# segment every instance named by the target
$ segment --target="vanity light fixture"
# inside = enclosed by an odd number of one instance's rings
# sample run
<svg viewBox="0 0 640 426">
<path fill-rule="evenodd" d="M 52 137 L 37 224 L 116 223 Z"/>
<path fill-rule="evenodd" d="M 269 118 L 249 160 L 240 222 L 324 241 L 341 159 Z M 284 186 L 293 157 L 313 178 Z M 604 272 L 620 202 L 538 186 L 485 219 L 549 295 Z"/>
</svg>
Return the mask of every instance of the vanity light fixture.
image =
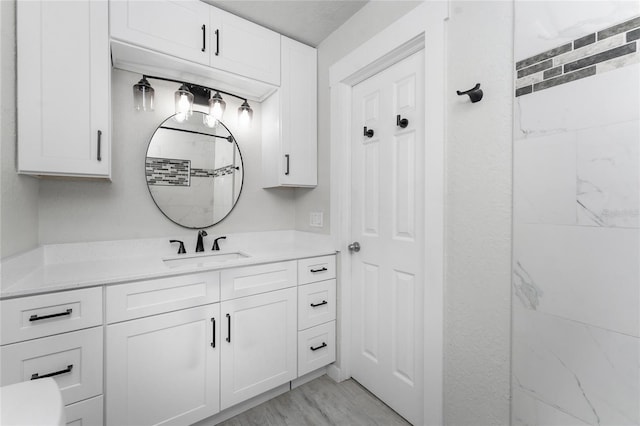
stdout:
<svg viewBox="0 0 640 426">
<path fill-rule="evenodd" d="M 134 106 L 136 110 L 149 111 L 153 111 L 154 95 L 154 91 L 147 79 L 154 79 L 172 82 L 181 84 L 179 88 L 175 93 L 175 102 L 176 120 L 183 121 L 187 119 L 193 112 L 193 104 L 204 105 L 208 104 L 209 110 L 203 117 L 204 124 L 212 128 L 216 126 L 218 122 L 222 120 L 226 108 L 226 104 L 220 93 L 240 99 L 243 103 L 238 110 L 238 122 L 241 127 L 249 127 L 251 123 L 253 115 L 253 111 L 246 98 L 231 93 L 216 89 L 172 79 L 147 75 L 143 75 L 141 80 L 133 86 L 134 94 Z M 213 97 L 210 93 L 214 93 Z"/>
<path fill-rule="evenodd" d="M 134 108 L 139 111 L 154 111 L 154 89 L 153 89 L 145 76 L 144 76 L 138 83 L 133 86 L 134 102 Z"/>
<path fill-rule="evenodd" d="M 181 122 L 187 119 L 193 112 L 194 95 L 189 90 L 186 84 L 183 83 L 180 87 L 175 93 L 175 102 L 176 120 Z"/>
<path fill-rule="evenodd" d="M 240 126 L 246 128 L 250 126 L 252 119 L 253 115 L 253 111 L 247 101 L 245 100 L 238 110 L 238 122 Z"/>
</svg>

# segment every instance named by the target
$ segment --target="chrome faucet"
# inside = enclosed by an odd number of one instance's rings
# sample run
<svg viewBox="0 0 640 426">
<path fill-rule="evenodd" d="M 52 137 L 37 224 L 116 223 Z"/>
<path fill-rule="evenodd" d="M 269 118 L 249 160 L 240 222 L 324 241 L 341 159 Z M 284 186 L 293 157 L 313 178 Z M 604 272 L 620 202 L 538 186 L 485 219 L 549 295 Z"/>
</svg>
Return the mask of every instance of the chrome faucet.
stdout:
<svg viewBox="0 0 640 426">
<path fill-rule="evenodd" d="M 203 237 L 207 236 L 208 235 L 206 231 L 202 230 L 201 229 L 198 233 L 198 235 L 196 247 L 195 251 L 198 252 L 204 252 Z"/>
<path fill-rule="evenodd" d="M 213 245 L 212 250 L 217 251 L 221 250 L 220 249 L 219 245 L 218 240 L 225 239 L 226 239 L 226 236 L 223 236 L 216 238 Z"/>
</svg>

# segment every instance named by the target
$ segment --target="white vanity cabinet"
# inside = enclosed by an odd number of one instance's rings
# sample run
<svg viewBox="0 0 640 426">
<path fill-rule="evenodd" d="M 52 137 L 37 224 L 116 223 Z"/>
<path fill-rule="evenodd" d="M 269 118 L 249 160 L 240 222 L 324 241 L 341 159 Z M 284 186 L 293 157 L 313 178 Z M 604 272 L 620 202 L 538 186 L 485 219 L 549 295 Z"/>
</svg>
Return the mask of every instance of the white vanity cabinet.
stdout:
<svg viewBox="0 0 640 426">
<path fill-rule="evenodd" d="M 265 82 L 276 86 L 280 84 L 280 35 L 263 27 L 197 0 L 170 1 L 166 0 L 151 1 L 129 0 L 110 1 L 110 31 L 113 39 L 143 48 L 212 67 L 248 78 Z"/>
<path fill-rule="evenodd" d="M 219 271 L 148 280 L 106 287 L 107 306 L 106 349 L 106 417 L 108 425 L 188 425 L 219 412 L 220 304 Z"/>
<path fill-rule="evenodd" d="M 262 103 L 262 184 L 264 188 L 277 187 L 312 187 L 317 185 L 317 54 L 316 49 L 281 35 L 281 87 Z"/>
<path fill-rule="evenodd" d="M 17 82 L 18 172 L 23 174 L 101 178 L 109 179 L 111 175 L 110 82 L 108 19 L 108 3 L 104 1 L 79 0 L 67 2 L 35 1 L 17 1 Z"/>
<path fill-rule="evenodd" d="M 69 424 L 78 420 L 83 424 L 101 425 L 103 417 L 102 392 L 103 384 L 103 364 L 102 287 L 10 299 L 0 301 L 2 320 L 0 377 L 2 386 L 51 376 L 60 388 Z"/>
<path fill-rule="evenodd" d="M 223 299 L 221 306 L 223 340 L 221 344 L 221 408 L 225 409 L 290 381 L 297 376 L 296 348 L 297 298 L 296 261 L 288 261 L 226 270 L 222 271 L 221 284 Z"/>
<path fill-rule="evenodd" d="M 119 323 L 107 325 L 106 377 L 107 407 L 107 425 L 117 426 L 126 425 L 188 425 L 219 412 L 219 380 L 220 332 L 219 304 L 217 303 Z"/>
</svg>

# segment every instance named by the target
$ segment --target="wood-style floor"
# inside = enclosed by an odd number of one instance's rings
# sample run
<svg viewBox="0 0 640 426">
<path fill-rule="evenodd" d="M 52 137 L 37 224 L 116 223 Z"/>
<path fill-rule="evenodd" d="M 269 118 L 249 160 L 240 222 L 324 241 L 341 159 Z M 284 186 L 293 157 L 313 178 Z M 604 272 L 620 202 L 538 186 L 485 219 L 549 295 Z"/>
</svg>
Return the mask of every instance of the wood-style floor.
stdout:
<svg viewBox="0 0 640 426">
<path fill-rule="evenodd" d="M 404 419 L 356 382 L 352 380 L 337 383 L 325 376 L 316 379 L 238 415 L 220 424 L 226 426 L 248 426 L 252 425 L 261 426 L 307 426 L 335 425 L 354 426 L 358 425 L 367 426 L 405 426 L 410 425 Z"/>
</svg>

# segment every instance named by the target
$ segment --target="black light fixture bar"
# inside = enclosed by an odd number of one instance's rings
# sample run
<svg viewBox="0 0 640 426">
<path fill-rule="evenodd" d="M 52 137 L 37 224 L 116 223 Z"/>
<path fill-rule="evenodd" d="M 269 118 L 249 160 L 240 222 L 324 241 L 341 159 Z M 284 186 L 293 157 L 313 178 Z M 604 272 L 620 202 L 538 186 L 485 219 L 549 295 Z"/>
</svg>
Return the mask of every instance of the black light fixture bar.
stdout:
<svg viewBox="0 0 640 426">
<path fill-rule="evenodd" d="M 229 142 L 234 142 L 234 139 L 232 135 L 226 137 L 213 134 L 195 131 L 187 129 L 182 129 L 164 126 L 159 127 L 166 130 L 170 130 L 195 134 L 213 137 L 227 140 Z"/>
<path fill-rule="evenodd" d="M 202 89 L 210 91 L 217 92 L 239 99 L 247 103 L 247 99 L 229 92 L 196 84 L 186 82 L 182 80 L 177 80 L 169 78 L 162 77 L 143 74 L 143 78 L 159 80 L 171 82 L 180 84 L 184 84 L 190 88 Z"/>
</svg>

